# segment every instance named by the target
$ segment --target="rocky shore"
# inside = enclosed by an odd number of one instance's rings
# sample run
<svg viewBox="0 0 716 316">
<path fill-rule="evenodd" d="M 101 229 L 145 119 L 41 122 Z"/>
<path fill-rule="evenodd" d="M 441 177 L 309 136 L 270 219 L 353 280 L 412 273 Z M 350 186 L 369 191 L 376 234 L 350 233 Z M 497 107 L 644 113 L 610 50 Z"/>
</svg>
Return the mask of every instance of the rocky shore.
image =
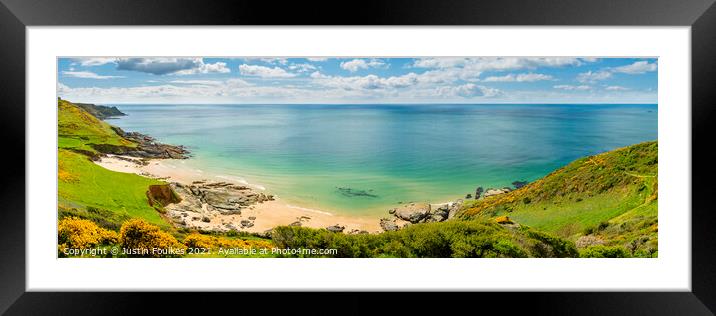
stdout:
<svg viewBox="0 0 716 316">
<path fill-rule="evenodd" d="M 463 200 L 459 200 L 433 206 L 428 203 L 408 203 L 389 210 L 388 213 L 394 216 L 391 218 L 382 218 L 380 221 L 381 228 L 385 231 L 395 231 L 412 224 L 435 222 L 441 222 L 453 218 L 457 213 L 462 205 Z"/>
<path fill-rule="evenodd" d="M 391 209 L 387 212 L 393 217 L 385 217 L 380 220 L 380 226 L 383 231 L 395 231 L 412 224 L 435 222 L 440 222 L 451 219 L 455 216 L 460 209 L 464 201 L 461 199 L 443 204 L 433 205 L 426 203 L 417 203 L 413 202 L 401 205 Z M 514 188 L 509 187 L 484 189 L 483 187 L 477 187 L 474 194 L 468 193 L 465 197 L 466 200 L 481 200 L 493 196 L 507 193 L 520 188 L 528 184 L 526 181 L 513 181 Z"/>
<path fill-rule="evenodd" d="M 137 144 L 136 147 L 121 146 L 107 145 L 109 144 L 94 145 L 95 149 L 106 154 L 122 155 L 140 158 L 151 159 L 184 159 L 189 158 L 189 151 L 182 145 L 178 146 L 160 143 L 153 137 L 136 132 L 126 132 L 118 127 L 112 126 L 112 129 L 119 135 L 124 138 Z"/>
<path fill-rule="evenodd" d="M 255 216 L 242 217 L 242 210 L 252 207 L 256 204 L 274 200 L 274 196 L 254 191 L 246 186 L 223 182 L 195 181 L 188 185 L 172 182 L 167 186 L 179 197 L 179 201 L 165 205 L 164 209 L 167 215 L 177 227 L 210 231 L 228 231 L 254 227 Z"/>
</svg>

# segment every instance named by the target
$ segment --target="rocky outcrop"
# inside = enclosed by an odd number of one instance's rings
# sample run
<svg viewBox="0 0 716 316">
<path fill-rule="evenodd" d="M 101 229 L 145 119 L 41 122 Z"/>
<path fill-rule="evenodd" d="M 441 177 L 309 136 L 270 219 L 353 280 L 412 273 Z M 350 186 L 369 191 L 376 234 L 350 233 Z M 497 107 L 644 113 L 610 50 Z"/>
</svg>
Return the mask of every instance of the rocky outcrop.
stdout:
<svg viewBox="0 0 716 316">
<path fill-rule="evenodd" d="M 327 230 L 331 232 L 338 233 L 344 232 L 345 226 L 341 226 L 337 224 L 335 225 L 334 225 L 326 227 Z"/>
<path fill-rule="evenodd" d="M 483 198 L 488 198 L 488 197 L 506 193 L 513 191 L 510 188 L 506 187 L 497 189 L 493 188 L 490 188 L 485 191 Z"/>
<path fill-rule="evenodd" d="M 433 208 L 430 204 L 424 203 L 409 203 L 389 210 L 389 213 L 393 215 L 395 219 L 381 219 L 380 226 L 385 230 L 398 230 L 400 227 L 396 221 L 404 223 L 403 227 L 412 224 L 434 222 L 441 222 L 455 217 L 462 205 L 463 201 L 459 199 L 453 202 L 446 203 Z"/>
<path fill-rule="evenodd" d="M 484 190 L 482 187 L 477 187 L 475 193 L 474 197 L 476 201 L 477 200 L 480 199 L 482 194 Z"/>
<path fill-rule="evenodd" d="M 526 181 L 515 181 L 511 183 L 513 185 L 515 189 L 519 189 L 519 188 L 523 187 L 529 183 Z"/>
<path fill-rule="evenodd" d="M 238 221 L 240 227 L 232 223 L 224 222 L 224 218 L 241 215 L 242 209 L 258 203 L 274 200 L 273 195 L 267 195 L 260 192 L 256 192 L 245 186 L 224 182 L 210 182 L 198 181 L 188 185 L 183 185 L 179 183 L 170 183 L 170 187 L 180 198 L 179 202 L 170 204 L 165 207 L 167 214 L 178 227 L 187 228 L 193 228 L 211 231 L 220 231 L 237 230 L 254 226 L 255 217 Z"/>
<path fill-rule="evenodd" d="M 76 105 L 97 118 L 103 120 L 120 116 L 126 116 L 126 114 L 122 112 L 115 106 L 107 106 L 91 104 L 83 103 L 73 103 Z"/>
<path fill-rule="evenodd" d="M 188 158 L 189 151 L 183 146 L 179 146 L 164 144 L 157 141 L 153 137 L 136 132 L 126 132 L 118 127 L 112 126 L 112 129 L 120 136 L 137 144 L 136 148 L 120 146 L 113 146 L 117 148 L 112 148 L 104 146 L 108 148 L 95 148 L 104 153 L 118 154 L 144 158 L 175 159 L 184 159 Z"/>
<path fill-rule="evenodd" d="M 474 196 L 474 199 L 477 200 L 500 194 L 511 192 L 513 189 L 509 187 L 497 188 L 489 188 L 485 190 L 481 186 L 476 188 Z M 514 189 L 518 189 L 528 184 L 528 181 L 516 181 L 512 182 Z M 468 193 L 465 198 L 470 199 L 473 197 L 472 194 Z"/>
<path fill-rule="evenodd" d="M 380 227 L 385 231 L 395 231 L 399 230 L 399 226 L 395 223 L 395 220 L 391 220 L 386 218 L 382 218 L 380 221 Z"/>
<path fill-rule="evenodd" d="M 431 205 L 427 203 L 409 203 L 400 206 L 393 209 L 389 210 L 389 213 L 400 219 L 413 223 L 418 223 L 423 221 L 427 218 L 430 213 L 431 209 Z"/>
<path fill-rule="evenodd" d="M 150 206 L 160 207 L 164 207 L 168 205 L 173 203 L 177 203 L 181 202 L 181 198 L 173 191 L 169 184 L 160 184 L 158 185 L 150 185 L 146 193 Z"/>
<path fill-rule="evenodd" d="M 463 200 L 456 200 L 456 201 L 449 203 L 448 204 L 448 214 L 447 219 L 451 219 L 455 217 L 462 206 L 463 202 Z"/>
</svg>

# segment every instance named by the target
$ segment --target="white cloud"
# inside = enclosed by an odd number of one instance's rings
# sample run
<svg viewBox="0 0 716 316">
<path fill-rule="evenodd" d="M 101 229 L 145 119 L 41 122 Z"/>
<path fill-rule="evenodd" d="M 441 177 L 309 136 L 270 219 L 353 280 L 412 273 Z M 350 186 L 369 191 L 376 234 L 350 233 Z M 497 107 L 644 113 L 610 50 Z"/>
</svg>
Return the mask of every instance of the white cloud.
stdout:
<svg viewBox="0 0 716 316">
<path fill-rule="evenodd" d="M 114 58 L 94 57 L 96 58 L 78 58 L 72 59 L 75 61 L 79 63 L 83 66 L 98 66 L 110 63 L 114 63 L 116 60 L 116 58 Z"/>
<path fill-rule="evenodd" d="M 488 82 L 531 82 L 549 80 L 555 79 L 550 75 L 535 73 L 523 73 L 516 75 L 512 74 L 508 74 L 503 76 L 493 76 L 485 78 L 483 81 Z"/>
<path fill-rule="evenodd" d="M 351 72 L 355 72 L 360 69 L 377 68 L 382 68 L 387 67 L 387 64 L 377 59 L 372 59 L 368 61 L 361 59 L 353 59 L 353 60 L 340 63 L 340 67 Z"/>
<path fill-rule="evenodd" d="M 413 67 L 422 68 L 444 68 L 461 67 L 465 65 L 469 60 L 468 58 L 421 58 L 414 61 Z"/>
<path fill-rule="evenodd" d="M 324 75 L 319 72 L 315 72 L 311 74 L 311 78 L 316 79 L 318 84 L 329 87 L 347 90 L 373 90 L 377 89 L 404 88 L 418 84 L 418 75 L 411 73 L 400 76 L 393 76 L 386 78 L 373 75 L 347 77 L 335 76 L 330 76 Z"/>
<path fill-rule="evenodd" d="M 567 90 L 577 90 L 581 91 L 590 90 L 591 88 L 591 86 L 585 85 L 577 85 L 579 86 L 571 85 L 556 85 L 552 87 L 556 89 Z"/>
<path fill-rule="evenodd" d="M 309 58 L 306 59 L 313 62 L 322 62 L 328 60 L 328 58 L 324 57 L 311 57 Z"/>
<path fill-rule="evenodd" d="M 258 59 L 266 63 L 273 64 L 278 64 L 285 65 L 288 63 L 288 59 L 286 58 L 260 58 Z"/>
<path fill-rule="evenodd" d="M 499 71 L 523 69 L 533 69 L 539 67 L 558 67 L 572 65 L 580 65 L 582 61 L 578 58 L 550 57 L 530 58 L 507 57 L 478 57 L 474 58 L 423 58 L 416 60 L 413 64 L 414 67 L 423 68 L 435 68 L 439 69 L 450 68 L 464 68 L 479 72 L 490 71 Z"/>
<path fill-rule="evenodd" d="M 495 97 L 503 94 L 500 90 L 483 86 L 476 85 L 472 83 L 467 83 L 467 84 L 456 86 L 448 86 L 438 87 L 435 92 L 438 95 L 445 97 L 455 97 L 455 96 L 464 98 L 481 97 Z"/>
<path fill-rule="evenodd" d="M 265 78 L 286 78 L 295 77 L 295 74 L 286 72 L 287 71 L 283 69 L 278 67 L 271 68 L 263 66 L 243 64 L 239 66 L 239 70 L 242 75 L 249 76 L 255 76 Z"/>
<path fill-rule="evenodd" d="M 650 63 L 647 61 L 638 61 L 630 65 L 627 65 L 613 68 L 614 73 L 615 72 L 629 74 L 642 74 L 648 72 L 652 72 L 657 70 L 657 63 Z"/>
<path fill-rule="evenodd" d="M 226 84 L 228 82 L 232 82 L 242 84 L 247 86 L 250 85 L 250 84 L 243 80 L 239 79 L 229 79 L 228 81 L 214 80 L 174 80 L 170 81 L 170 83 L 179 84 L 200 85 L 217 86 Z M 155 81 L 146 81 L 149 82 L 157 82 Z"/>
<path fill-rule="evenodd" d="M 328 76 L 323 74 L 318 71 L 316 71 L 310 74 L 311 79 L 312 78 L 317 79 L 324 79 L 331 78 L 331 76 Z"/>
<path fill-rule="evenodd" d="M 202 58 L 121 58 L 116 60 L 117 66 L 117 70 L 125 70 L 143 72 L 158 75 L 162 75 L 175 73 L 180 75 L 212 73 L 228 73 L 230 71 L 224 62 L 219 62 L 212 64 L 205 64 Z"/>
<path fill-rule="evenodd" d="M 62 74 L 67 77 L 83 78 L 88 79 L 106 79 L 125 78 L 122 76 L 111 76 L 99 75 L 95 73 L 87 71 L 63 71 Z"/>
<path fill-rule="evenodd" d="M 505 57 L 479 57 L 475 58 L 424 58 L 416 60 L 413 64 L 414 67 L 432 69 L 421 74 L 421 80 L 438 83 L 454 82 L 458 80 L 474 81 L 478 81 L 480 76 L 483 72 L 491 72 L 512 71 L 524 69 L 535 69 L 541 67 L 560 67 L 572 65 L 575 66 L 584 63 L 578 58 L 549 57 L 531 58 Z M 500 80 L 496 75 L 492 80 Z M 509 76 L 501 80 L 510 80 Z M 530 78 L 523 76 L 523 80 Z"/>
<path fill-rule="evenodd" d="M 318 69 L 316 67 L 310 64 L 306 63 L 302 63 L 300 64 L 293 64 L 288 67 L 290 71 L 291 70 L 301 72 L 306 72 Z"/>
<path fill-rule="evenodd" d="M 203 74 L 212 73 L 229 73 L 230 69 L 228 68 L 226 63 L 222 62 L 217 62 L 212 64 L 202 64 L 197 68 L 182 70 L 175 73 L 178 75 Z"/>
<path fill-rule="evenodd" d="M 627 91 L 631 89 L 625 87 L 619 86 L 608 86 L 604 89 L 612 91 Z"/>
<path fill-rule="evenodd" d="M 586 71 L 588 72 L 581 73 L 577 75 L 577 80 L 581 83 L 593 83 L 597 81 L 600 81 L 608 79 L 612 77 L 611 73 L 607 71 L 595 71 L 597 72 L 590 71 Z"/>
</svg>

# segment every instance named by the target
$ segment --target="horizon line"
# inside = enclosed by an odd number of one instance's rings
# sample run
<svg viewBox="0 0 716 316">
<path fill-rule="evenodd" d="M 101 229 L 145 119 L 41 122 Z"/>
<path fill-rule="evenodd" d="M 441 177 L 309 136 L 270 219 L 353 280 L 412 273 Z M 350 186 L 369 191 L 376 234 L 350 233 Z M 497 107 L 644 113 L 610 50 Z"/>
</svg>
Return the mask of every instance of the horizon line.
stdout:
<svg viewBox="0 0 716 316">
<path fill-rule="evenodd" d="M 616 103 L 594 102 L 555 102 L 551 103 L 547 102 L 533 102 L 491 103 L 441 103 L 437 102 L 433 103 L 124 103 L 100 102 L 72 101 L 61 99 L 69 102 L 78 103 L 90 103 L 99 105 L 103 104 L 116 105 L 658 105 L 658 102 L 651 103 L 647 102 L 628 102 Z"/>
</svg>

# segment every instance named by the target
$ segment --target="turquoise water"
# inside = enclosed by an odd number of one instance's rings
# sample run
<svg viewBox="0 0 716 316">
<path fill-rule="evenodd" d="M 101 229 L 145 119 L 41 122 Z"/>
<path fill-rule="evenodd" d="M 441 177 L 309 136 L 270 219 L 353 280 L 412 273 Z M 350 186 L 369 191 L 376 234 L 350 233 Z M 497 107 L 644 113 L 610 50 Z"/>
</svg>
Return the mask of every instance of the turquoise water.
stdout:
<svg viewBox="0 0 716 316">
<path fill-rule="evenodd" d="M 657 105 L 648 105 L 117 105 L 127 116 L 110 122 L 127 130 L 149 134 L 166 143 L 186 145 L 195 157 L 182 163 L 211 175 L 243 180 L 260 185 L 293 205 L 330 211 L 363 215 L 381 214 L 399 202 L 416 201 L 443 202 L 472 194 L 477 186 L 488 187 L 510 186 L 516 180 L 535 180 L 577 158 L 640 142 L 657 139 Z"/>
</svg>

